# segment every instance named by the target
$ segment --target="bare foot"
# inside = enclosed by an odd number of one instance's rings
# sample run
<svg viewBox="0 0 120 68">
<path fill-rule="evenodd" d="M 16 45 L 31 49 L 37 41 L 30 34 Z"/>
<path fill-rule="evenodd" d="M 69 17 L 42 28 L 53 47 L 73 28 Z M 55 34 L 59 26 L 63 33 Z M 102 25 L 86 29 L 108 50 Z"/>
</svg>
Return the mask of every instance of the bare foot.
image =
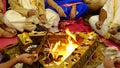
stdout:
<svg viewBox="0 0 120 68">
<path fill-rule="evenodd" d="M 11 28 L 5 28 L 3 34 L 2 32 L 2 37 L 8 38 L 13 37 L 17 34 L 17 31 L 15 29 Z"/>
<path fill-rule="evenodd" d="M 5 30 L 11 33 L 16 34 L 17 34 L 17 33 L 16 29 L 7 27 L 6 29 L 5 27 Z"/>
</svg>

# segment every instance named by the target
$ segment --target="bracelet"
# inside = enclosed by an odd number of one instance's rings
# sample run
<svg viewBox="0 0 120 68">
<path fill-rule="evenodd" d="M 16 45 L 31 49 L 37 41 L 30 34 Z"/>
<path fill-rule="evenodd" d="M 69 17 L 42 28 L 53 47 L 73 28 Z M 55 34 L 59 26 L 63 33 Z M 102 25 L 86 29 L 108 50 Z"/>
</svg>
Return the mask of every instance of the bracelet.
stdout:
<svg viewBox="0 0 120 68">
<path fill-rule="evenodd" d="M 20 58 L 18 54 L 14 55 L 16 56 L 18 62 L 21 63 Z"/>
</svg>

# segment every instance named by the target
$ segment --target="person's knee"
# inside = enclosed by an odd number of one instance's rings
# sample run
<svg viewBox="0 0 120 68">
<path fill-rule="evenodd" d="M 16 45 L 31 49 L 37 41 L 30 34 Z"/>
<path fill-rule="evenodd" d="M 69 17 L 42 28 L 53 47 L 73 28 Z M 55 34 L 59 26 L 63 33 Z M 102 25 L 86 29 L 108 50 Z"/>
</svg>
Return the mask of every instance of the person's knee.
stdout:
<svg viewBox="0 0 120 68">
<path fill-rule="evenodd" d="M 98 15 L 97 15 L 90 17 L 89 22 L 89 23 L 92 27 L 93 29 L 93 25 L 95 28 L 95 25 L 98 20 Z"/>
<path fill-rule="evenodd" d="M 46 9 L 46 15 L 48 22 L 48 24 L 50 24 L 54 26 L 57 26 L 59 21 L 60 21 L 60 18 L 58 14 L 52 10 L 50 9 Z"/>
</svg>

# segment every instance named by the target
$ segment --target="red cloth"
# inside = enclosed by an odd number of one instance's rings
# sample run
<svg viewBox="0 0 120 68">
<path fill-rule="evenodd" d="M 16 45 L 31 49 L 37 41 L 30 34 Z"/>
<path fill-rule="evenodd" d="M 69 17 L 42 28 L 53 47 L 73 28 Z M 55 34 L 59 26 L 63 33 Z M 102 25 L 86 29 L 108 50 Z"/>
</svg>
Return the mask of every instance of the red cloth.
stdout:
<svg viewBox="0 0 120 68">
<path fill-rule="evenodd" d="M 11 44 L 16 44 L 18 41 L 17 37 L 13 37 L 15 38 L 0 38 L 0 49 L 1 49 Z M 3 11 L 5 14 L 6 10 L 6 0 L 2 0 L 4 7 L 4 11 Z"/>
<path fill-rule="evenodd" d="M 98 38 L 103 42 L 104 42 L 106 46 L 114 46 L 118 48 L 120 51 L 120 45 L 119 45 L 108 39 L 106 39 L 102 37 Z"/>
<path fill-rule="evenodd" d="M 83 19 L 84 18 L 79 18 L 81 19 L 74 21 L 76 20 L 66 20 L 60 21 L 59 28 L 62 32 L 63 31 L 67 28 L 70 28 L 68 29 L 72 32 L 87 32 L 88 33 L 92 31 L 91 27 L 84 24 Z"/>
<path fill-rule="evenodd" d="M 4 12 L 3 10 L 4 14 L 6 10 L 6 0 L 2 0 L 3 2 L 4 8 Z"/>
<path fill-rule="evenodd" d="M 0 49 L 4 48 L 5 47 L 10 45 L 11 44 L 17 44 L 18 42 L 18 38 L 16 37 L 12 37 L 14 38 L 0 38 Z"/>
</svg>

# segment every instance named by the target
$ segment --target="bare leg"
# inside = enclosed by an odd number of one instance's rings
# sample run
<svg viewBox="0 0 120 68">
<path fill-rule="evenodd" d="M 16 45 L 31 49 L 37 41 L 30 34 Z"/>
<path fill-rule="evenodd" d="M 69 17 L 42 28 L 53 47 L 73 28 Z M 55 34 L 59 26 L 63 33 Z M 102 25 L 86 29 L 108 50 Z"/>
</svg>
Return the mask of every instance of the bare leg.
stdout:
<svg viewBox="0 0 120 68">
<path fill-rule="evenodd" d="M 0 29 L 1 35 L 0 33 L 0 37 L 4 37 L 9 38 L 14 36 L 18 33 L 17 32 L 15 29 L 11 28 L 8 27 L 3 24 L 2 24 Z"/>
</svg>

